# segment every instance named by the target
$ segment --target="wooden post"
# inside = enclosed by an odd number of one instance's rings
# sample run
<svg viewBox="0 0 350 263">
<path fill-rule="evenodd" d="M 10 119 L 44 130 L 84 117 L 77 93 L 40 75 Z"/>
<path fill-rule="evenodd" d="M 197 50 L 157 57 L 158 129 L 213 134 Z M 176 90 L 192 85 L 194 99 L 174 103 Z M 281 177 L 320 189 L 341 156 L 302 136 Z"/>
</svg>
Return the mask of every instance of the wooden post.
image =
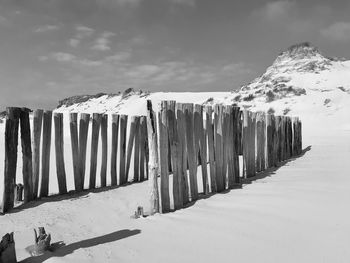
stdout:
<svg viewBox="0 0 350 263">
<path fill-rule="evenodd" d="M 240 140 L 241 134 L 241 130 L 240 123 L 241 115 L 240 108 L 238 107 L 233 107 L 233 122 L 232 126 L 233 130 L 233 165 L 234 165 L 233 169 L 234 175 L 234 183 L 235 185 L 239 185 L 241 184 L 240 179 L 239 153 L 241 150 L 241 138 Z"/>
<path fill-rule="evenodd" d="M 208 142 L 209 161 L 210 173 L 210 182 L 211 192 L 213 193 L 217 192 L 216 177 L 215 157 L 214 154 L 215 153 L 214 140 L 213 121 L 212 117 L 213 111 L 211 106 L 206 106 L 205 110 L 206 114 L 206 127 Z"/>
<path fill-rule="evenodd" d="M 54 113 L 55 136 L 55 140 L 56 160 L 56 167 L 58 183 L 59 191 L 60 194 L 64 194 L 67 193 L 66 176 L 64 158 L 64 137 L 63 130 L 64 132 L 63 125 L 63 113 Z"/>
<path fill-rule="evenodd" d="M 233 118 L 234 118 L 233 114 L 233 110 L 232 106 L 229 105 L 225 107 L 226 121 L 227 122 L 226 127 L 226 136 L 225 134 L 226 147 L 225 145 L 226 150 L 225 150 L 227 157 L 227 175 L 228 189 L 232 189 L 233 188 L 235 184 L 234 163 L 233 155 L 234 147 L 234 143 L 233 122 Z"/>
<path fill-rule="evenodd" d="M 149 170 L 149 174 L 150 196 L 150 214 L 152 215 L 159 212 L 159 200 L 158 183 L 158 179 L 157 179 L 159 171 L 158 150 L 158 145 L 156 116 L 152 108 L 152 104 L 150 100 L 147 100 L 147 127 L 149 155 L 149 162 L 148 166 Z"/>
<path fill-rule="evenodd" d="M 255 152 L 256 146 L 256 142 L 255 144 L 256 138 L 256 113 L 254 112 L 250 112 L 250 117 L 251 115 L 250 122 L 250 140 L 249 144 L 250 146 L 249 148 L 251 153 L 250 154 L 250 160 L 251 172 L 250 177 L 254 177 L 256 174 L 256 164 L 255 160 L 256 156 L 256 150 Z"/>
<path fill-rule="evenodd" d="M 73 163 L 74 181 L 75 189 L 76 191 L 80 191 L 82 190 L 82 186 L 80 170 L 79 146 L 78 132 L 77 117 L 77 113 L 70 113 L 70 131 L 71 141 L 72 157 Z"/>
<path fill-rule="evenodd" d="M 83 113 L 80 115 L 79 134 L 79 153 L 80 159 L 79 164 L 81 183 L 80 189 L 84 189 L 85 176 L 86 166 L 86 161 L 87 141 L 88 134 L 90 119 L 90 114 Z"/>
<path fill-rule="evenodd" d="M 244 169 L 243 173 L 245 178 L 248 178 L 250 173 L 249 160 L 249 122 L 250 124 L 249 117 L 249 112 L 246 110 L 244 110 L 243 113 L 243 126 L 242 137 L 243 157 L 243 169 Z"/>
<path fill-rule="evenodd" d="M 126 161 L 126 169 L 125 167 L 126 178 L 129 178 L 129 171 L 131 160 L 131 156 L 134 142 L 135 138 L 135 134 L 136 122 L 137 117 L 136 116 L 132 116 L 130 120 L 130 126 L 128 142 L 126 154 L 127 154 Z"/>
<path fill-rule="evenodd" d="M 101 114 L 95 113 L 93 113 L 92 127 L 91 144 L 90 168 L 89 189 L 94 189 L 96 186 L 96 179 L 97 159 L 98 147 L 99 135 L 101 120 Z"/>
<path fill-rule="evenodd" d="M 32 159 L 31 138 L 31 134 L 29 118 L 29 112 L 30 110 L 26 108 L 21 108 L 20 119 L 21 134 L 22 156 L 22 171 L 23 175 L 24 195 L 24 204 L 32 200 L 33 200 L 33 174 Z"/>
<path fill-rule="evenodd" d="M 19 202 L 23 201 L 23 185 L 21 184 L 16 184 L 15 189 L 15 202 Z"/>
<path fill-rule="evenodd" d="M 43 133 L 42 154 L 42 176 L 40 193 L 40 197 L 44 197 L 48 196 L 50 165 L 50 159 L 51 141 L 52 119 L 52 111 L 44 111 L 43 118 Z"/>
<path fill-rule="evenodd" d="M 4 178 L 4 185 L 1 212 L 4 213 L 8 211 L 13 208 L 14 204 L 14 190 L 16 178 L 17 158 L 18 136 L 18 128 L 19 124 L 20 108 L 7 108 L 6 126 L 5 133 L 5 155 Z"/>
<path fill-rule="evenodd" d="M 199 151 L 201 163 L 202 175 L 203 192 L 205 195 L 209 193 L 209 187 L 207 169 L 207 149 L 206 138 L 203 125 L 204 125 L 203 120 L 203 106 L 199 105 L 195 105 L 194 116 L 194 123 L 195 127 L 194 131 L 196 136 L 198 139 Z"/>
<path fill-rule="evenodd" d="M 121 115 L 120 118 L 120 152 L 119 150 L 120 158 L 120 162 L 119 166 L 120 170 L 119 172 L 120 180 L 119 179 L 120 185 L 122 185 L 126 183 L 127 183 L 127 179 L 125 167 L 126 149 L 126 132 L 128 117 L 127 115 Z"/>
<path fill-rule="evenodd" d="M 191 194 L 191 201 L 194 201 L 198 199 L 198 195 L 197 174 L 197 156 L 195 152 L 194 131 L 194 123 L 193 108 L 193 104 L 185 103 L 187 104 L 184 104 L 185 113 L 184 111 L 186 126 L 186 140 L 188 157 L 189 171 L 190 190 Z"/>
<path fill-rule="evenodd" d="M 225 190 L 224 180 L 223 175 L 223 157 L 224 159 L 223 152 L 223 109 L 222 105 L 216 105 L 214 111 L 214 130 L 215 152 L 215 159 L 216 173 L 216 177 L 217 191 L 220 192 L 224 190 Z"/>
<path fill-rule="evenodd" d="M 14 237 L 13 232 L 9 234 L 8 233 L 4 236 L 3 236 L 1 241 L 0 244 L 0 263 L 17 263 L 16 253 Z"/>
<path fill-rule="evenodd" d="M 162 214 L 170 211 L 170 206 L 169 183 L 169 175 L 168 152 L 168 146 L 169 138 L 168 140 L 167 109 L 167 102 L 162 100 L 161 105 L 161 110 L 159 113 L 159 150 L 160 172 L 160 176 L 161 210 Z"/>
<path fill-rule="evenodd" d="M 262 119 L 263 113 L 259 112 L 257 113 L 256 122 L 256 165 L 256 171 L 259 172 L 263 171 L 262 158 L 262 157 L 264 154 L 263 142 L 264 140 L 263 133 L 262 129 L 263 129 L 262 123 Z"/>
<path fill-rule="evenodd" d="M 147 120 L 145 116 L 141 116 L 140 121 L 140 134 L 139 132 L 140 138 L 140 180 L 141 182 L 145 180 L 145 163 L 146 147 L 147 139 L 146 141 L 147 133 Z"/>
<path fill-rule="evenodd" d="M 40 148 L 41 138 L 42 124 L 43 110 L 39 109 L 33 112 L 33 197 L 35 200 L 38 196 L 39 181 L 40 163 Z"/>
<path fill-rule="evenodd" d="M 177 103 L 176 107 L 177 115 L 177 131 L 179 139 L 179 156 L 178 160 L 179 164 L 179 175 L 181 178 L 182 184 L 179 185 L 180 189 L 181 187 L 183 204 L 187 204 L 189 201 L 189 189 L 187 171 L 187 161 L 186 140 L 186 122 L 184 112 L 184 105 L 181 103 Z"/>
<path fill-rule="evenodd" d="M 115 114 L 112 114 L 112 132 L 111 159 L 111 185 L 117 185 L 117 167 L 116 163 L 117 159 L 118 139 L 119 121 L 119 115 Z"/>
<path fill-rule="evenodd" d="M 181 150 L 179 147 L 179 140 L 177 127 L 177 123 L 175 111 L 176 101 L 168 101 L 166 110 L 167 118 L 168 129 L 168 133 L 170 148 L 172 168 L 173 178 L 173 190 L 174 208 L 175 210 L 179 209 L 183 207 L 183 201 L 182 184 L 183 186 L 182 178 L 182 174 L 180 170 L 180 162 L 179 162 L 182 158 L 181 154 Z"/>
<path fill-rule="evenodd" d="M 277 138 L 276 151 L 276 156 L 277 162 L 281 162 L 282 158 L 281 154 L 282 154 L 281 150 L 282 150 L 281 146 L 282 142 L 281 128 L 282 120 L 281 116 L 276 116 L 275 120 L 276 122 L 275 133 Z"/>
<path fill-rule="evenodd" d="M 107 184 L 106 180 L 107 172 L 107 164 L 108 144 L 107 138 L 108 120 L 108 116 L 107 114 L 103 114 L 101 118 L 101 129 L 102 149 L 102 157 L 100 175 L 101 187 L 105 187 Z"/>
<path fill-rule="evenodd" d="M 135 126 L 134 145 L 134 173 L 133 180 L 134 182 L 138 182 L 139 181 L 140 161 L 140 139 L 141 135 L 140 128 L 140 118 L 138 115 L 135 119 Z"/>
</svg>

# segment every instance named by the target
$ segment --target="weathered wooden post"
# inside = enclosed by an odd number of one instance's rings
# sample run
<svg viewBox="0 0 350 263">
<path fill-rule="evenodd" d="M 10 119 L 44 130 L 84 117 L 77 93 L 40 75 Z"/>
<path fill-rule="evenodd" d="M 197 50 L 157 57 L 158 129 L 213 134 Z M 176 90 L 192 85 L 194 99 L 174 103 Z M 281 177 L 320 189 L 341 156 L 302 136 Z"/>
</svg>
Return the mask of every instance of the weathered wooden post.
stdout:
<svg viewBox="0 0 350 263">
<path fill-rule="evenodd" d="M 138 182 L 140 179 L 139 180 L 140 164 L 140 139 L 141 135 L 140 128 L 140 118 L 138 115 L 135 120 L 136 123 L 135 127 L 134 146 L 134 173 L 133 180 L 134 182 Z"/>
<path fill-rule="evenodd" d="M 248 151 L 249 145 L 249 114 L 247 110 L 243 110 L 243 123 L 242 138 L 243 158 L 243 172 L 244 178 L 248 178 L 250 176 L 248 176 L 250 172 L 249 165 L 249 149 Z"/>
<path fill-rule="evenodd" d="M 126 177 L 129 178 L 129 170 L 131 161 L 131 157 L 134 143 L 135 137 L 135 132 L 137 123 L 135 122 L 139 121 L 138 117 L 136 116 L 131 116 L 130 121 L 130 125 L 128 142 L 126 152 L 126 167 L 125 169 Z"/>
<path fill-rule="evenodd" d="M 209 193 L 209 186 L 207 170 L 207 149 L 206 138 L 203 125 L 204 125 L 203 118 L 203 106 L 199 105 L 195 105 L 194 110 L 194 125 L 195 129 L 194 130 L 195 134 L 198 139 L 199 152 L 201 161 L 202 176 L 203 192 L 205 195 Z"/>
<path fill-rule="evenodd" d="M 206 127 L 208 142 L 209 161 L 210 173 L 210 189 L 212 193 L 218 192 L 217 191 L 216 176 L 215 155 L 214 137 L 214 133 L 213 126 L 214 128 L 213 121 L 213 110 L 211 106 L 207 106 L 205 107 L 206 117 Z"/>
<path fill-rule="evenodd" d="M 90 114 L 85 113 L 81 113 L 80 117 L 79 130 L 79 156 L 80 158 L 79 162 L 80 178 L 81 184 L 80 189 L 83 190 L 84 188 L 85 177 L 86 167 L 86 162 L 87 142 L 88 134 L 90 119 Z"/>
<path fill-rule="evenodd" d="M 140 180 L 141 182 L 145 180 L 145 164 L 146 148 L 147 138 L 146 140 L 147 134 L 147 121 L 146 116 L 141 116 L 140 121 L 140 134 L 139 132 L 140 138 Z"/>
<path fill-rule="evenodd" d="M 77 117 L 77 113 L 70 113 L 70 129 L 71 143 L 72 155 L 73 165 L 74 181 L 75 189 L 76 191 L 80 191 L 82 190 L 82 186 L 80 170 L 79 146 L 78 131 Z"/>
<path fill-rule="evenodd" d="M 93 115 L 92 125 L 91 146 L 90 167 L 89 189 L 94 189 L 96 185 L 96 179 L 97 159 L 98 147 L 99 135 L 101 120 L 101 114 L 95 113 Z"/>
<path fill-rule="evenodd" d="M 119 179 L 120 185 L 122 185 L 126 183 L 127 183 L 127 177 L 125 168 L 126 148 L 126 133 L 128 117 L 127 115 L 121 115 L 120 118 L 120 146 L 119 144 L 120 149 L 119 151 L 120 157 L 119 171 L 120 181 Z"/>
<path fill-rule="evenodd" d="M 182 179 L 182 175 L 180 171 L 180 161 L 182 158 L 180 151 L 179 144 L 179 140 L 177 126 L 177 121 L 175 111 L 176 101 L 168 101 L 166 111 L 167 116 L 168 132 L 169 141 L 171 157 L 172 168 L 173 178 L 173 190 L 174 208 L 175 210 L 179 209 L 183 207 L 183 201 L 182 186 L 183 184 Z"/>
<path fill-rule="evenodd" d="M 50 158 L 51 142 L 52 120 L 52 111 L 44 111 L 43 116 L 43 132 L 42 153 L 42 176 L 40 193 L 40 197 L 46 197 L 48 196 L 49 188 L 49 184 L 50 162 Z"/>
<path fill-rule="evenodd" d="M 240 135 L 241 131 L 240 122 L 241 115 L 240 108 L 238 107 L 233 107 L 233 135 L 233 162 L 234 168 L 233 166 L 234 178 L 234 185 L 241 185 L 240 177 L 239 158 L 239 153 L 241 150 L 241 144 Z"/>
<path fill-rule="evenodd" d="M 169 172 L 168 153 L 169 149 L 168 148 L 169 141 L 168 137 L 167 112 L 167 101 L 161 101 L 161 110 L 159 113 L 159 120 L 158 124 L 159 128 L 159 150 L 160 172 L 160 181 L 161 213 L 165 213 L 170 211 L 170 206 L 169 183 Z"/>
<path fill-rule="evenodd" d="M 186 126 L 186 139 L 187 153 L 189 169 L 189 179 L 190 185 L 191 201 L 194 201 L 198 199 L 198 195 L 197 174 L 197 156 L 195 152 L 194 131 L 194 123 L 193 108 L 193 104 L 187 103 L 185 104 L 184 105 L 184 114 Z"/>
<path fill-rule="evenodd" d="M 159 167 L 158 154 L 158 145 L 156 116 L 152 108 L 152 104 L 149 99 L 147 102 L 147 128 L 149 151 L 149 162 L 148 166 L 149 172 L 150 197 L 150 214 L 152 215 L 159 212 L 159 203 L 158 180 Z"/>
<path fill-rule="evenodd" d="M 64 194 L 67 193 L 66 176 L 65 168 L 64 155 L 64 137 L 63 130 L 64 132 L 63 125 L 63 114 L 61 113 L 54 113 L 55 136 L 55 140 L 56 160 L 56 167 L 58 183 L 59 191 L 60 194 Z"/>
<path fill-rule="evenodd" d="M 113 114 L 112 117 L 112 132 L 111 159 L 111 185 L 117 185 L 117 167 L 116 163 L 117 159 L 118 139 L 119 121 L 119 115 L 115 114 Z"/>
<path fill-rule="evenodd" d="M 24 204 L 32 200 L 33 200 L 33 174 L 32 159 L 31 138 L 31 134 L 29 118 L 29 114 L 30 110 L 26 108 L 22 108 L 20 114 L 21 139 L 22 151 L 22 171 L 23 175 L 24 197 Z"/>
<path fill-rule="evenodd" d="M 233 123 L 234 119 L 233 110 L 233 106 L 229 105 L 225 107 L 226 121 L 227 122 L 226 126 L 225 143 L 224 142 L 225 147 L 225 151 L 227 166 L 227 175 L 228 189 L 232 189 L 233 188 L 235 184 L 234 163 L 234 140 Z"/>
<path fill-rule="evenodd" d="M 16 202 L 20 202 L 23 201 L 23 185 L 21 184 L 16 184 L 15 189 L 15 200 Z"/>
<path fill-rule="evenodd" d="M 101 129 L 102 149 L 102 155 L 101 166 L 100 175 L 101 187 L 105 187 L 107 184 L 106 180 L 107 174 L 107 165 L 108 145 L 107 137 L 108 121 L 108 116 L 107 114 L 103 114 L 101 118 Z"/>
<path fill-rule="evenodd" d="M 282 120 L 281 116 L 276 116 L 275 121 L 276 121 L 275 126 L 275 132 L 277 140 L 276 145 L 276 160 L 277 162 L 281 162 L 282 158 L 282 137 L 281 130 Z"/>
<path fill-rule="evenodd" d="M 223 148 L 223 131 L 224 133 L 223 126 L 223 106 L 221 105 L 216 105 L 214 109 L 214 134 L 215 156 L 216 177 L 217 191 L 220 192 L 224 190 L 225 190 L 225 183 L 223 171 L 223 167 L 224 163 L 223 161 L 224 157 Z"/>
<path fill-rule="evenodd" d="M 182 177 L 182 185 L 181 183 L 179 187 L 182 189 L 182 194 L 183 204 L 187 204 L 189 201 L 189 187 L 188 182 L 187 167 L 187 163 L 186 130 L 186 122 L 184 112 L 184 106 L 181 102 L 176 104 L 177 118 L 177 131 L 179 139 L 179 151 L 180 149 L 179 158 L 179 171 L 180 175 L 178 175 Z"/>
<path fill-rule="evenodd" d="M 1 241 L 0 244 L 0 263 L 17 263 L 16 253 L 15 246 L 14 236 L 13 231 L 12 233 L 8 233 L 4 236 L 3 236 Z"/>
<path fill-rule="evenodd" d="M 40 144 L 41 140 L 42 126 L 43 110 L 39 109 L 33 112 L 33 136 L 32 134 L 33 140 L 33 197 L 35 200 L 38 196 L 39 181 L 40 163 Z"/>
<path fill-rule="evenodd" d="M 266 132 L 267 142 L 267 167 L 270 168 L 273 166 L 274 166 L 274 137 L 275 125 L 273 121 L 273 115 L 267 114 L 266 117 L 266 124 L 267 128 Z"/>
</svg>

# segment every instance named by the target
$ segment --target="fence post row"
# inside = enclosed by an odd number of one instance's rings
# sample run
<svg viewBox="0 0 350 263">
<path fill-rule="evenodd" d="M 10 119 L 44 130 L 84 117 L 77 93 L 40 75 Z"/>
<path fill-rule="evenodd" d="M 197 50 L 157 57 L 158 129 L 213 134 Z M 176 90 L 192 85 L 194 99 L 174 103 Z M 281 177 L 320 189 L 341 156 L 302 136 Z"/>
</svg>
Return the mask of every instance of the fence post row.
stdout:
<svg viewBox="0 0 350 263">
<path fill-rule="evenodd" d="M 207 194 L 219 192 L 233 188 L 241 183 L 239 164 L 239 155 L 243 155 L 243 178 L 249 178 L 264 170 L 278 165 L 282 161 L 302 153 L 302 124 L 299 118 L 269 115 L 261 112 L 255 113 L 246 110 L 240 111 L 239 107 L 216 105 L 212 107 L 172 101 L 162 101 L 158 119 L 152 108 L 152 103 L 147 101 L 147 116 L 131 116 L 130 121 L 130 129 L 127 130 L 128 116 L 112 114 L 110 170 L 111 185 L 126 184 L 129 178 L 135 182 L 150 179 L 151 214 L 161 211 L 163 213 L 183 208 L 186 204 L 199 198 L 199 193 Z M 49 196 L 50 153 L 51 145 L 52 111 L 35 110 L 33 114 L 33 131 L 31 135 L 29 116 L 29 110 L 24 108 L 7 108 L 7 114 L 5 136 L 5 168 L 3 201 L 1 212 L 6 212 L 14 206 L 16 179 L 18 135 L 19 124 L 21 126 L 21 139 L 23 163 L 23 175 L 24 203 L 39 197 Z M 78 126 L 78 113 L 70 113 L 70 132 L 73 162 L 74 184 L 76 192 L 84 189 L 87 143 L 90 119 L 90 114 L 81 113 Z M 99 134 L 101 130 L 102 152 L 100 176 L 102 188 L 107 185 L 108 133 L 108 115 L 93 113 L 92 120 L 89 189 L 96 188 L 96 175 Z M 64 142 L 63 113 L 54 113 L 54 126 L 57 180 L 60 195 L 68 192 L 64 157 Z M 134 171 L 133 178 L 129 177 L 132 152 L 134 153 Z M 160 174 L 160 195 L 158 191 L 157 174 Z M 198 165 L 201 165 L 201 178 L 197 178 Z M 40 164 L 41 168 L 40 194 L 38 193 Z M 119 147 L 119 173 L 117 173 L 117 158 Z"/>
</svg>

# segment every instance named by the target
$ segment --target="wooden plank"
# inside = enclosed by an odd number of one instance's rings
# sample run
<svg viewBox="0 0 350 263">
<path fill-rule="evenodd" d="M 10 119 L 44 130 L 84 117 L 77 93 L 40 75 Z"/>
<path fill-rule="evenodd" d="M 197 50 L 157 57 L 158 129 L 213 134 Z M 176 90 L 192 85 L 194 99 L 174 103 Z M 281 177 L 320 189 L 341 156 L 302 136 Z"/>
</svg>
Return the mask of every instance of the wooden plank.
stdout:
<svg viewBox="0 0 350 263">
<path fill-rule="evenodd" d="M 80 191 L 82 190 L 82 186 L 80 170 L 79 146 L 78 132 L 77 117 L 77 113 L 70 113 L 70 129 L 71 143 L 72 155 L 73 165 L 74 181 L 75 189 L 76 191 Z"/>
<path fill-rule="evenodd" d="M 64 153 L 64 137 L 63 130 L 64 132 L 63 125 L 63 113 L 56 113 L 55 111 L 54 115 L 55 137 L 55 142 L 56 164 L 56 171 L 58 183 L 59 193 L 63 194 L 67 193 L 66 174 L 65 170 Z"/>
<path fill-rule="evenodd" d="M 213 116 L 213 110 L 211 106 L 207 106 L 205 107 L 206 117 L 206 126 L 208 145 L 209 160 L 210 174 L 210 189 L 212 193 L 213 193 L 217 192 L 216 177 L 215 156 L 214 138 L 213 123 L 213 119 L 212 114 Z"/>
<path fill-rule="evenodd" d="M 141 135 L 140 124 L 140 118 L 138 115 L 135 119 L 135 126 L 134 145 L 134 173 L 133 180 L 134 182 L 138 182 L 140 181 L 139 177 L 140 165 L 140 139 Z"/>
<path fill-rule="evenodd" d="M 120 142 L 119 147 L 120 147 L 119 151 L 120 157 L 119 171 L 120 181 L 119 179 L 120 185 L 122 185 L 126 183 L 127 183 L 126 171 L 125 168 L 126 148 L 126 132 L 128 117 L 127 115 L 121 115 L 120 118 Z"/>
<path fill-rule="evenodd" d="M 262 122 L 262 118 L 263 114 L 262 112 L 258 112 L 256 118 L 256 171 L 259 172 L 263 171 L 262 164 L 262 157 L 264 154 L 263 144 L 262 142 L 264 139 L 262 129 L 263 129 Z"/>
<path fill-rule="evenodd" d="M 160 179 L 161 213 L 165 213 L 170 211 L 170 204 L 169 181 L 169 175 L 168 152 L 168 146 L 169 144 L 167 124 L 167 102 L 162 100 L 161 105 L 161 110 L 158 115 L 159 123 L 158 122 L 159 130 L 159 153 L 160 175 Z"/>
<path fill-rule="evenodd" d="M 140 138 L 140 180 L 141 182 L 145 180 L 145 161 L 146 147 L 147 139 L 146 141 L 147 133 L 147 121 L 146 116 L 141 116 L 140 119 L 140 134 L 139 132 Z"/>
<path fill-rule="evenodd" d="M 91 145 L 90 166 L 90 172 L 89 189 L 94 189 L 96 186 L 96 177 L 97 161 L 98 145 L 99 139 L 99 135 L 101 120 L 101 114 L 95 113 L 93 113 L 92 126 Z"/>
<path fill-rule="evenodd" d="M 128 143 L 126 153 L 126 166 L 125 170 L 127 181 L 129 177 L 129 172 L 131 160 L 131 156 L 132 154 L 135 137 L 136 119 L 138 117 L 134 116 L 131 116 L 130 121 L 130 125 Z"/>
<path fill-rule="evenodd" d="M 234 183 L 235 185 L 239 185 L 241 184 L 240 177 L 240 169 L 239 158 L 239 154 L 242 149 L 241 148 L 241 124 L 240 126 L 241 120 L 241 115 L 240 108 L 238 107 L 233 107 L 233 126 L 232 124 L 233 132 L 233 139 L 234 143 L 233 148 L 233 162 L 234 168 L 233 166 L 234 176 Z"/>
<path fill-rule="evenodd" d="M 201 162 L 200 162 L 202 173 L 202 182 L 203 186 L 202 186 L 204 195 L 209 193 L 209 187 L 207 169 L 207 148 L 205 134 L 203 124 L 204 126 L 203 119 L 203 106 L 201 105 L 195 105 L 194 110 L 194 128 L 195 126 L 194 132 L 196 139 L 198 142 L 198 146 L 199 154 Z"/>
<path fill-rule="evenodd" d="M 106 180 L 107 174 L 107 165 L 108 145 L 107 133 L 108 127 L 108 116 L 107 114 L 103 114 L 101 117 L 101 130 L 102 150 L 102 155 L 101 166 L 100 175 L 101 187 L 105 187 L 107 184 Z"/>
<path fill-rule="evenodd" d="M 4 185 L 1 212 L 4 213 L 8 211 L 13 208 L 14 204 L 14 193 L 16 178 L 17 158 L 18 136 L 19 119 L 20 113 L 20 109 L 11 107 L 12 108 L 7 108 L 7 112 L 5 134 L 5 155 L 4 178 Z"/>
<path fill-rule="evenodd" d="M 186 141 L 187 153 L 189 168 L 190 194 L 191 192 L 191 201 L 194 201 L 198 199 L 198 195 L 197 174 L 197 156 L 195 151 L 194 132 L 194 123 L 193 104 L 187 103 L 185 104 L 184 105 L 184 112 L 186 127 L 185 132 L 186 130 Z"/>
<path fill-rule="evenodd" d="M 79 155 L 80 159 L 79 163 L 80 175 L 80 179 L 81 185 L 78 189 L 84 189 L 85 176 L 86 166 L 86 160 L 87 142 L 88 134 L 90 119 L 90 114 L 83 113 L 80 115 L 79 132 Z"/>
<path fill-rule="evenodd" d="M 226 114 L 226 121 L 227 123 L 225 139 L 226 143 L 225 150 L 227 157 L 227 185 L 228 189 L 232 189 L 233 188 L 235 184 L 234 165 L 233 155 L 234 147 L 234 143 L 233 122 L 233 110 L 232 106 L 228 105 L 225 110 Z"/>
<path fill-rule="evenodd" d="M 282 141 L 281 134 L 281 123 L 282 121 L 281 116 L 276 116 L 275 121 L 276 121 L 275 132 L 277 138 L 276 149 L 276 158 L 277 162 L 281 162 L 281 139 Z"/>
<path fill-rule="evenodd" d="M 184 106 L 181 102 L 176 104 L 177 126 L 177 131 L 179 139 L 179 147 L 178 164 L 179 176 L 182 178 L 178 179 L 183 183 L 179 183 L 179 187 L 181 188 L 183 204 L 187 204 L 189 201 L 189 188 L 187 171 L 187 167 L 186 134 L 186 125 L 184 111 Z"/>
<path fill-rule="evenodd" d="M 159 162 L 158 146 L 157 125 L 156 116 L 152 108 L 152 104 L 150 100 L 147 100 L 147 131 L 148 137 L 149 159 L 149 163 L 148 167 L 149 171 L 150 205 L 150 214 L 152 215 L 159 212 L 159 195 L 158 184 Z"/>
<path fill-rule="evenodd" d="M 30 123 L 29 118 L 29 114 L 30 110 L 26 108 L 22 108 L 20 114 L 21 139 L 22 153 L 22 173 L 23 177 L 24 195 L 24 204 L 32 200 L 33 200 L 33 175 L 32 158 L 31 135 Z"/>
<path fill-rule="evenodd" d="M 243 110 L 243 125 L 242 136 L 243 164 L 243 174 L 244 178 L 248 178 L 249 172 L 250 174 L 249 165 L 249 150 L 248 152 L 249 144 L 249 114 L 247 110 Z"/>
<path fill-rule="evenodd" d="M 250 160 L 251 172 L 250 177 L 254 177 L 256 174 L 256 164 L 255 160 L 256 156 L 256 118 L 256 113 L 254 112 L 250 112 L 251 117 L 250 120 L 250 146 L 249 148 L 251 153 L 250 154 Z"/>
<path fill-rule="evenodd" d="M 220 192 L 224 190 L 225 190 L 224 180 L 223 175 L 223 143 L 223 109 L 222 105 L 216 105 L 214 109 L 214 127 L 215 155 L 216 177 L 217 191 Z"/>
<path fill-rule="evenodd" d="M 111 159 L 111 185 L 117 185 L 117 163 L 116 165 L 117 159 L 118 139 L 119 123 L 119 115 L 115 114 L 112 114 L 112 132 Z"/>
<path fill-rule="evenodd" d="M 40 193 L 40 197 L 44 197 L 48 196 L 49 184 L 50 161 L 51 140 L 52 122 L 52 111 L 44 111 L 43 116 L 43 133 L 42 154 L 42 173 L 41 171 L 42 176 Z"/>
<path fill-rule="evenodd" d="M 39 181 L 40 165 L 40 146 L 41 142 L 42 124 L 43 110 L 39 109 L 33 112 L 33 197 L 35 200 L 38 196 Z"/>
<path fill-rule="evenodd" d="M 179 209 L 183 207 L 183 201 L 182 184 L 183 186 L 182 178 L 182 174 L 180 171 L 179 159 L 182 159 L 181 153 L 181 149 L 179 147 L 179 139 L 177 127 L 176 112 L 175 114 L 176 101 L 168 101 L 167 104 L 167 112 L 166 110 L 167 115 L 168 133 L 171 157 L 172 168 L 173 178 L 173 192 L 174 208 L 175 210 Z"/>
</svg>

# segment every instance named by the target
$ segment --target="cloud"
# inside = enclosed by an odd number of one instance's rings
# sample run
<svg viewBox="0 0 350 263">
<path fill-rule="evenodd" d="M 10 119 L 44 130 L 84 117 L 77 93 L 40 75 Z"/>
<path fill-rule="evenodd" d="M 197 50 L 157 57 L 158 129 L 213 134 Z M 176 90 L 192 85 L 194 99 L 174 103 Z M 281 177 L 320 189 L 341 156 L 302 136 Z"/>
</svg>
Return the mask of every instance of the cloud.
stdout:
<svg viewBox="0 0 350 263">
<path fill-rule="evenodd" d="M 77 39 L 83 39 L 91 36 L 95 31 L 95 30 L 89 27 L 81 25 L 79 25 L 75 27 L 76 31 L 77 31 L 76 36 Z"/>
<path fill-rule="evenodd" d="M 172 3 L 175 4 L 184 5 L 192 7 L 195 7 L 196 5 L 196 0 L 168 0 Z"/>
<path fill-rule="evenodd" d="M 95 39 L 93 46 L 91 48 L 92 50 L 105 51 L 112 49 L 110 47 L 111 42 L 110 38 L 116 35 L 115 33 L 107 31 L 104 31 L 99 38 Z"/>
<path fill-rule="evenodd" d="M 8 21 L 8 19 L 1 15 L 0 16 L 0 24 L 7 23 Z"/>
<path fill-rule="evenodd" d="M 50 59 L 51 58 L 59 62 L 70 62 L 76 59 L 76 56 L 72 54 L 68 53 L 60 52 L 55 52 L 57 53 L 53 53 L 50 55 Z"/>
<path fill-rule="evenodd" d="M 326 28 L 320 30 L 322 36 L 331 40 L 338 41 L 342 41 L 347 42 L 345 41 L 350 41 L 350 22 L 337 22 L 333 24 L 332 24 Z"/>
<path fill-rule="evenodd" d="M 36 33 L 41 33 L 45 32 L 52 31 L 59 29 L 59 26 L 55 25 L 44 25 L 40 26 L 33 31 Z"/>
<path fill-rule="evenodd" d="M 263 7 L 254 11 L 253 12 L 253 16 L 259 16 L 264 19 L 271 21 L 272 21 L 283 18 L 288 17 L 290 13 L 296 5 L 296 2 L 288 0 L 281 0 L 279 1 L 275 1 L 266 3 Z"/>
<path fill-rule="evenodd" d="M 71 38 L 68 42 L 69 46 L 74 47 L 74 48 L 78 46 L 80 44 L 80 40 L 75 38 Z"/>
<path fill-rule="evenodd" d="M 221 72 L 226 75 L 231 75 L 231 76 L 235 75 L 246 74 L 251 73 L 253 71 L 244 63 L 240 62 L 238 63 L 233 63 L 225 65 L 222 67 Z"/>
<path fill-rule="evenodd" d="M 129 52 L 124 51 L 122 52 L 118 52 L 111 56 L 106 57 L 105 60 L 105 61 L 113 63 L 118 63 L 123 62 L 127 60 L 131 57 L 131 53 Z"/>
<path fill-rule="evenodd" d="M 116 8 L 124 6 L 131 7 L 136 7 L 140 5 L 140 3 L 144 0 L 96 0 L 96 3 L 100 6 L 106 8 Z"/>
</svg>

